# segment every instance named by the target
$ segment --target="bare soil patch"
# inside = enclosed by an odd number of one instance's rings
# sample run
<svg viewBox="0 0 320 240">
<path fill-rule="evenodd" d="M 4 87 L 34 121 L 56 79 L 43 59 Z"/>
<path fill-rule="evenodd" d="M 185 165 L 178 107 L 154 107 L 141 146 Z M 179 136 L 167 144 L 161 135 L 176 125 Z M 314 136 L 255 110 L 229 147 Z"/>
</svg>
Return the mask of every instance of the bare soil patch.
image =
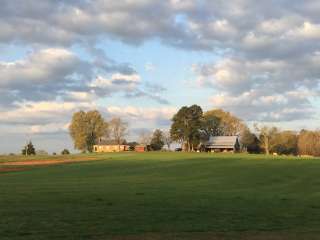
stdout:
<svg viewBox="0 0 320 240">
<path fill-rule="evenodd" d="M 60 164 L 64 163 L 68 163 L 77 162 L 74 160 L 32 160 L 30 161 L 25 161 L 9 162 L 3 163 L 0 165 L 7 166 L 30 166 L 47 165 Z"/>
<path fill-rule="evenodd" d="M 88 157 L 78 157 L 80 158 L 70 159 L 40 159 L 34 160 L 16 161 L 0 163 L 0 166 L 32 166 L 51 165 L 62 164 L 80 162 L 94 160 L 96 160 L 96 158 Z"/>
<path fill-rule="evenodd" d="M 20 171 L 24 170 L 24 168 L 0 168 L 0 175 L 2 173 L 13 172 Z"/>
</svg>

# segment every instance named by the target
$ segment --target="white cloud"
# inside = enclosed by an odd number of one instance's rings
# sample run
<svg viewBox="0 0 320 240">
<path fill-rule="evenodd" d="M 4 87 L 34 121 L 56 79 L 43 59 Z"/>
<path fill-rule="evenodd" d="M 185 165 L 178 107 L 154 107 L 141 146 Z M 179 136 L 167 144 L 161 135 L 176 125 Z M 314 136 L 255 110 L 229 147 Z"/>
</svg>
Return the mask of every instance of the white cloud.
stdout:
<svg viewBox="0 0 320 240">
<path fill-rule="evenodd" d="M 246 120 L 271 121 L 291 121 L 297 119 L 309 119 L 315 117 L 315 110 L 313 109 L 311 101 L 318 96 L 318 88 L 320 81 L 319 77 L 320 73 L 319 67 L 319 58 L 317 54 L 290 61 L 262 60 L 255 60 L 249 61 L 245 59 L 223 59 L 213 64 L 206 64 L 201 66 L 197 66 L 196 71 L 198 74 L 198 82 L 203 86 L 210 87 L 218 93 L 212 96 L 211 102 L 214 107 L 218 107 L 225 108 L 234 112 Z M 303 70 L 300 66 L 306 66 Z"/>
<path fill-rule="evenodd" d="M 109 97 L 116 93 L 121 93 L 124 95 L 144 91 L 144 84 L 139 74 L 130 67 L 125 64 L 118 64 L 111 60 L 106 58 L 102 59 L 99 63 L 81 60 L 77 55 L 70 50 L 59 48 L 45 48 L 30 53 L 24 58 L 11 62 L 0 62 L 0 93 L 4 92 L 0 97 L 0 106 L 6 106 L 25 101 L 46 101 L 59 100 L 63 99 L 67 101 L 90 101 L 105 97 Z M 147 97 L 159 102 L 165 102 L 160 96 L 156 96 L 145 94 L 136 97 Z M 93 75 L 97 75 L 96 79 Z"/>
<path fill-rule="evenodd" d="M 198 82 L 203 87 L 212 89 L 213 95 L 211 100 L 214 105 L 228 108 L 248 119 L 288 120 L 313 117 L 312 98 L 318 100 L 320 80 L 320 41 L 320 30 L 319 1 L 315 0 L 306 1 L 288 0 L 279 1 L 276 5 L 271 1 L 237 0 L 224 1 L 160 0 L 128 0 L 124 1 L 104 0 L 90 1 L 74 0 L 70 1 L 28 0 L 25 4 L 12 0 L 3 0 L 0 10 L 0 43 L 4 46 L 23 46 L 34 50 L 24 58 L 10 62 L 0 61 L 0 121 L 18 123 L 22 116 L 29 116 L 24 120 L 37 126 L 40 121 L 44 121 L 48 128 L 55 129 L 48 120 L 61 115 L 48 113 L 40 108 L 57 108 L 53 105 L 60 101 L 66 101 L 68 111 L 72 112 L 73 105 L 83 107 L 93 101 L 112 96 L 116 93 L 127 98 L 135 98 L 142 97 L 152 99 L 160 103 L 168 104 L 161 94 L 165 89 L 157 84 L 145 82 L 129 64 L 118 63 L 108 58 L 103 51 L 94 47 L 106 39 L 118 40 L 134 46 L 150 40 L 188 51 L 206 51 L 213 56 L 218 53 L 220 61 L 196 66 Z M 170 110 L 163 112 L 155 110 L 134 108 L 124 110 L 132 119 L 147 114 L 166 123 Z M 90 60 L 84 61 L 71 50 L 71 46 L 77 46 L 89 52 Z M 144 66 L 147 71 L 155 70 L 153 65 L 148 63 Z M 113 113 L 123 113 L 123 108 L 115 109 Z M 37 120 L 37 112 L 44 117 Z M 40 131 L 46 128 L 34 127 Z"/>
<path fill-rule="evenodd" d="M 291 30 L 287 32 L 288 38 L 297 38 L 307 40 L 309 39 L 314 40 L 319 40 L 320 38 L 320 24 L 316 24 L 308 21 L 305 21 L 302 26 L 300 26 L 297 28 Z"/>
<path fill-rule="evenodd" d="M 50 48 L 48 49 L 44 49 L 33 53 L 29 55 L 26 59 L 20 60 L 13 62 L 0 62 L 0 86 L 5 88 L 13 86 L 27 86 L 31 84 L 45 84 L 49 82 L 64 81 L 66 76 L 73 73 L 74 68 L 81 63 L 73 53 L 68 50 L 59 48 Z"/>
<path fill-rule="evenodd" d="M 7 124 L 34 124 L 38 125 L 41 123 L 46 124 L 50 124 L 56 122 L 62 122 L 69 121 L 71 116 L 73 112 L 78 111 L 82 109 L 91 109 L 96 108 L 95 103 L 85 102 L 70 102 L 62 101 L 64 102 L 52 101 L 46 101 L 36 102 L 26 101 L 28 102 L 18 103 L 16 107 L 6 111 L 2 111 L 0 115 L 0 123 Z"/>
<path fill-rule="evenodd" d="M 128 118 L 134 119 L 147 120 L 151 120 L 164 119 L 168 120 L 172 118 L 176 111 L 175 107 L 154 108 L 146 108 L 129 106 L 127 107 L 120 107 L 114 106 L 112 107 L 107 107 L 107 110 L 111 115 L 124 116 Z"/>
<path fill-rule="evenodd" d="M 139 83 L 140 81 L 140 76 L 136 74 L 130 75 L 117 74 L 113 74 L 110 78 L 105 78 L 101 76 L 99 76 L 89 84 L 90 87 L 99 88 L 105 88 L 115 90 L 121 90 L 122 88 L 131 89 L 135 88 Z"/>
</svg>

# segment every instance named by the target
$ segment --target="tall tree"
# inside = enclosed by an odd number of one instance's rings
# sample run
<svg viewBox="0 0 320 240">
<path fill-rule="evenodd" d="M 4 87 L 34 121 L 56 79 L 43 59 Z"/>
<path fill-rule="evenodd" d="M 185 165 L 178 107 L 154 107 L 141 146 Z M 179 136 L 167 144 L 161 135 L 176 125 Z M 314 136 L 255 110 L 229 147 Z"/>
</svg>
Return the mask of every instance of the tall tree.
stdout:
<svg viewBox="0 0 320 240">
<path fill-rule="evenodd" d="M 152 138 L 150 144 L 151 149 L 155 151 L 161 150 L 163 148 L 164 144 L 163 137 L 163 133 L 160 129 L 156 129 L 153 133 Z"/>
<path fill-rule="evenodd" d="M 204 117 L 206 124 L 206 128 L 208 132 L 212 135 L 216 136 L 223 135 L 227 136 L 240 134 L 246 127 L 242 120 L 228 112 L 224 111 L 221 109 L 213 109 L 215 110 L 211 110 L 204 113 Z"/>
<path fill-rule="evenodd" d="M 185 106 L 181 108 L 172 118 L 172 123 L 170 131 L 171 137 L 173 140 L 181 142 L 183 145 L 183 149 L 188 151 L 192 150 L 200 139 L 200 135 L 203 124 L 203 112 L 200 106 L 196 105 L 193 105 L 189 107 Z"/>
<path fill-rule="evenodd" d="M 93 146 L 97 141 L 100 138 L 107 134 L 108 124 L 97 110 L 92 111 L 87 112 L 81 111 L 74 113 L 72 119 L 71 123 L 69 127 L 69 131 L 74 143 L 75 148 L 83 151 L 87 151 L 92 152 Z"/>
<path fill-rule="evenodd" d="M 258 125 L 254 125 L 256 130 L 259 134 L 259 140 L 261 144 L 261 146 L 264 150 L 267 155 L 269 155 L 272 148 L 275 146 L 276 142 L 276 136 L 278 133 L 278 129 L 275 127 L 271 127 L 265 126 L 259 127 Z"/>
<path fill-rule="evenodd" d="M 128 133 L 128 124 L 118 117 L 114 117 L 109 123 L 110 133 L 112 139 L 118 144 L 119 149 L 120 151 L 120 146 L 123 142 L 125 140 L 124 138 Z"/>
<path fill-rule="evenodd" d="M 242 146 L 242 150 L 247 152 L 250 153 L 259 153 L 260 151 L 260 144 L 259 140 L 255 134 L 251 132 L 249 128 L 245 128 L 240 134 L 240 142 Z"/>
<path fill-rule="evenodd" d="M 208 114 L 204 113 L 203 124 L 203 128 L 201 134 L 201 140 L 204 142 L 208 141 L 211 135 L 212 136 L 216 136 L 220 135 L 220 131 L 219 128 L 221 120 L 221 119 L 216 116 L 213 114 Z"/>
</svg>

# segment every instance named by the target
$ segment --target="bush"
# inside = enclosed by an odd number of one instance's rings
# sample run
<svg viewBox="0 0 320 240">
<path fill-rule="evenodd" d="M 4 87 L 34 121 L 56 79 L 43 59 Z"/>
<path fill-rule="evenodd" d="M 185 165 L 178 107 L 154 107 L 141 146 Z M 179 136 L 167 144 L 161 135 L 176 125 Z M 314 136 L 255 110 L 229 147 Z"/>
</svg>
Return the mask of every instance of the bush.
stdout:
<svg viewBox="0 0 320 240">
<path fill-rule="evenodd" d="M 22 150 L 22 155 L 36 155 L 36 152 L 34 147 L 31 141 L 29 141 L 29 142 Z"/>
<path fill-rule="evenodd" d="M 64 149 L 61 153 L 63 155 L 69 155 L 70 153 L 68 149 Z"/>
</svg>

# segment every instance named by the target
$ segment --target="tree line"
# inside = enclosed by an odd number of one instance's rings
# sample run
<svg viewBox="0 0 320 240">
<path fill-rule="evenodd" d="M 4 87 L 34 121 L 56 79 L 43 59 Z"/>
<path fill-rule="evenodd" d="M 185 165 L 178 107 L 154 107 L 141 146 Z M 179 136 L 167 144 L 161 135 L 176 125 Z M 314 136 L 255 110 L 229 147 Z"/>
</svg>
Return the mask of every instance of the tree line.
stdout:
<svg viewBox="0 0 320 240">
<path fill-rule="evenodd" d="M 21 153 L 21 154 L 25 156 L 36 155 L 49 155 L 49 153 L 47 151 L 43 150 L 36 150 L 36 149 L 31 140 L 29 141 L 28 141 L 26 145 L 22 148 Z M 66 155 L 70 154 L 69 150 L 67 149 L 63 149 L 60 154 L 62 155 Z M 54 152 L 53 151 L 52 155 L 56 155 L 58 153 Z M 14 153 L 9 154 L 12 155 L 14 155 Z"/>
<path fill-rule="evenodd" d="M 241 151 L 252 153 L 278 154 L 293 155 L 305 155 L 320 156 L 320 131 L 301 130 L 300 132 L 292 131 L 282 131 L 278 128 L 271 126 L 265 126 L 254 125 L 254 132 L 251 131 L 244 121 L 228 112 L 221 109 L 216 109 L 204 112 L 200 106 L 196 105 L 182 107 L 173 117 L 170 132 L 172 140 L 181 143 L 183 151 L 188 151 L 201 150 L 201 146 L 205 145 L 210 136 L 227 136 L 238 135 L 241 145 Z"/>
<path fill-rule="evenodd" d="M 109 122 L 102 117 L 102 115 L 96 110 L 86 112 L 82 111 L 74 113 L 71 122 L 69 126 L 69 131 L 70 135 L 73 140 L 75 148 L 84 152 L 92 152 L 94 145 L 99 143 L 101 139 L 110 143 L 115 144 L 119 146 L 123 144 L 129 145 L 132 151 L 136 145 L 142 144 L 147 145 L 149 150 L 157 151 L 162 149 L 166 145 L 170 148 L 171 139 L 166 133 L 159 129 L 157 129 L 151 134 L 141 134 L 140 138 L 140 142 L 127 142 L 125 138 L 128 134 L 128 123 L 117 117 L 112 118 Z"/>
<path fill-rule="evenodd" d="M 132 142 L 128 143 L 125 138 L 128 134 L 128 123 L 117 117 L 113 118 L 107 122 L 98 111 L 81 111 L 74 113 L 69 128 L 70 135 L 73 139 L 75 148 L 83 151 L 92 152 L 95 144 L 102 138 L 111 140 L 116 144 L 129 144 L 132 148 L 139 144 L 143 144 L 149 147 L 150 150 L 160 150 L 165 146 L 170 150 L 171 143 L 174 142 L 181 144 L 183 151 L 202 151 L 211 136 L 238 136 L 241 144 L 241 151 L 251 153 L 255 153 L 297 155 L 307 155 L 320 156 L 320 131 L 315 131 L 301 130 L 300 132 L 292 131 L 282 131 L 275 127 L 255 125 L 252 132 L 244 121 L 229 112 L 219 109 L 215 109 L 204 112 L 200 106 L 195 105 L 181 107 L 172 118 L 172 123 L 169 131 L 163 131 L 157 128 L 153 133 L 147 132 L 141 132 L 138 142 Z"/>
</svg>

